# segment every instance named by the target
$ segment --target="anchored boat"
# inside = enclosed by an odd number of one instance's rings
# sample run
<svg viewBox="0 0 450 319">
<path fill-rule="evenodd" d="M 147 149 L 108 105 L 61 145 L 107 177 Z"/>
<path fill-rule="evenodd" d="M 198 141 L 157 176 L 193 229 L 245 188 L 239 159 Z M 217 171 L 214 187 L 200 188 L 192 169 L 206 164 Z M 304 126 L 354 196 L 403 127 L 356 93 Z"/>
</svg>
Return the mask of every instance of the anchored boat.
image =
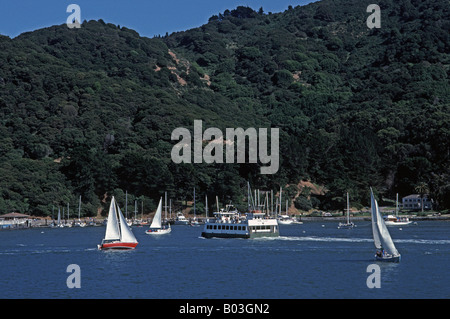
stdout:
<svg viewBox="0 0 450 319">
<path fill-rule="evenodd" d="M 180 212 L 178 212 L 176 216 L 176 219 L 174 223 L 176 225 L 187 225 L 189 224 L 189 220 Z"/>
<path fill-rule="evenodd" d="M 412 221 L 410 221 L 408 217 L 399 217 L 398 214 L 398 192 L 396 195 L 396 207 L 395 216 L 391 215 L 386 216 L 384 219 L 386 226 L 403 226 L 408 225 L 412 223 Z"/>
<path fill-rule="evenodd" d="M 352 222 L 350 222 L 350 215 L 349 198 L 349 194 L 347 191 L 347 219 L 346 223 L 339 223 L 338 228 L 341 229 L 350 229 L 356 227 L 356 225 Z"/>
</svg>

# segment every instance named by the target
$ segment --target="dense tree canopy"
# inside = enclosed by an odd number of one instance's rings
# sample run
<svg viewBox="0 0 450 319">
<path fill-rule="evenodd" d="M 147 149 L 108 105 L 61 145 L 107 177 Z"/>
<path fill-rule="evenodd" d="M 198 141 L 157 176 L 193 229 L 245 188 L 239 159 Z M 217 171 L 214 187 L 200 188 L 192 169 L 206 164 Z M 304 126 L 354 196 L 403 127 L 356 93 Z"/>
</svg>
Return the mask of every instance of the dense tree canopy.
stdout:
<svg viewBox="0 0 450 319">
<path fill-rule="evenodd" d="M 113 193 L 123 202 L 125 191 L 144 200 L 146 209 L 154 209 L 159 198 L 166 190 L 173 199 L 192 200 L 194 186 L 199 198 L 218 195 L 221 202 L 230 201 L 241 204 L 246 193 L 246 179 L 255 187 L 276 190 L 289 183 L 308 180 L 325 185 L 328 191 L 322 198 L 299 197 L 295 202 L 297 208 L 341 208 L 335 199 L 350 191 L 355 201 L 367 206 L 369 185 L 375 187 L 385 196 L 414 193 L 417 184 L 426 183 L 439 209 L 450 209 L 450 86 L 449 82 L 450 22 L 447 1 L 388 0 L 380 2 L 382 27 L 370 29 L 366 25 L 368 0 L 323 0 L 304 6 L 298 6 L 277 14 L 241 7 L 213 15 L 206 24 L 198 28 L 151 39 L 139 36 L 135 31 L 100 21 L 85 21 L 79 29 L 69 29 L 64 25 L 29 32 L 12 39 L 0 35 L 0 212 L 16 211 L 39 215 L 50 215 L 53 207 L 71 202 L 74 206 L 81 194 L 83 202 L 83 215 L 94 215 Z M 193 128 L 194 119 L 202 119 L 205 127 L 216 127 L 224 131 L 228 127 L 280 127 L 280 169 L 275 175 L 260 175 L 258 164 L 176 164 L 171 161 L 171 132 L 178 127 Z"/>
</svg>

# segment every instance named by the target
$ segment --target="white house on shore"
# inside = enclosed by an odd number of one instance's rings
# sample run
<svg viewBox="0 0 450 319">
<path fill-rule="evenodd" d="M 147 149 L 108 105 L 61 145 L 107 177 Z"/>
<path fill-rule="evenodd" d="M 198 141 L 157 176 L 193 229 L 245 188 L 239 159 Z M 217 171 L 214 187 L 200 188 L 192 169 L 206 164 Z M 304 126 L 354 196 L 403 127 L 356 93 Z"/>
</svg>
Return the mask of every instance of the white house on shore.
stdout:
<svg viewBox="0 0 450 319">
<path fill-rule="evenodd" d="M 422 208 L 422 202 L 423 204 L 423 209 L 426 210 L 431 210 L 432 208 L 432 202 L 430 198 L 429 198 L 427 194 L 423 195 L 423 201 L 419 194 L 412 194 L 402 198 L 402 205 L 404 210 L 421 210 Z"/>
</svg>

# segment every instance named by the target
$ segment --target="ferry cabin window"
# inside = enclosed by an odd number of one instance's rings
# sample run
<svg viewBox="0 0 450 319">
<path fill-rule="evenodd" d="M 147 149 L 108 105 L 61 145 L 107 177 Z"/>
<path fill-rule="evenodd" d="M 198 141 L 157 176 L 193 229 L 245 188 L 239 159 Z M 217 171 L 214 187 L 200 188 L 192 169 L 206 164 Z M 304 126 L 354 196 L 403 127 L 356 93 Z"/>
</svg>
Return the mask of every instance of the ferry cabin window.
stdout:
<svg viewBox="0 0 450 319">
<path fill-rule="evenodd" d="M 253 226 L 249 228 L 252 230 L 269 230 L 270 228 L 271 227 L 267 225 L 264 225 L 260 226 Z M 274 229 L 276 230 L 276 225 Z"/>
</svg>

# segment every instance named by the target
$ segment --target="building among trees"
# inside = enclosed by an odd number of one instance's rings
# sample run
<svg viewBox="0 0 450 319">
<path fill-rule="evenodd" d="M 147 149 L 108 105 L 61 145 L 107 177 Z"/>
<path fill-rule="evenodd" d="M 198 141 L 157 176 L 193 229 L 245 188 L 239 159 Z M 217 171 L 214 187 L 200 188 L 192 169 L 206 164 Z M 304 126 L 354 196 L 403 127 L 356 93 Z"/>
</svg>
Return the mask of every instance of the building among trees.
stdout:
<svg viewBox="0 0 450 319">
<path fill-rule="evenodd" d="M 421 210 L 423 206 L 424 211 L 425 210 L 431 210 L 432 208 L 432 200 L 429 198 L 427 194 L 423 195 L 422 199 L 420 194 L 412 194 L 402 198 L 403 209 L 410 210 Z"/>
</svg>

